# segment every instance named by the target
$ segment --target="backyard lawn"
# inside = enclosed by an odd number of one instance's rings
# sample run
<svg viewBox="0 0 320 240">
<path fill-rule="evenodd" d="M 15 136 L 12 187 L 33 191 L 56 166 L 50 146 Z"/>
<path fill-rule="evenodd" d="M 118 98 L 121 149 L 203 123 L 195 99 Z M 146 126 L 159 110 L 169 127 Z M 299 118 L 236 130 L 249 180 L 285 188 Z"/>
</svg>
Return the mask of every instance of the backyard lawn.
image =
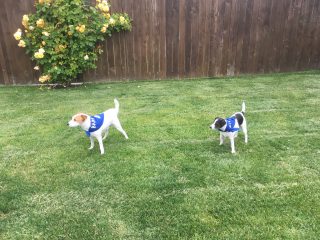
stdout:
<svg viewBox="0 0 320 240">
<path fill-rule="evenodd" d="M 320 72 L 306 72 L 302 73 L 279 74 L 182 81 L 162 81 L 94 84 L 68 89 L 51 90 L 34 87 L 0 87 L 0 239 L 186 239 L 318 239 L 320 233 Z M 116 96 L 120 103 L 120 120 L 130 139 L 126 139 L 114 128 L 104 143 L 106 154 L 101 156 L 97 142 L 94 149 L 89 151 L 90 141 L 82 130 L 67 127 L 67 123 L 76 112 L 95 114 L 114 106 L 113 100 Z M 229 140 L 219 147 L 219 133 L 210 130 L 209 126 L 216 116 L 227 117 L 241 109 L 242 100 L 246 100 L 249 142 L 246 146 L 241 132 L 236 140 L 236 155 L 231 155 Z"/>
</svg>

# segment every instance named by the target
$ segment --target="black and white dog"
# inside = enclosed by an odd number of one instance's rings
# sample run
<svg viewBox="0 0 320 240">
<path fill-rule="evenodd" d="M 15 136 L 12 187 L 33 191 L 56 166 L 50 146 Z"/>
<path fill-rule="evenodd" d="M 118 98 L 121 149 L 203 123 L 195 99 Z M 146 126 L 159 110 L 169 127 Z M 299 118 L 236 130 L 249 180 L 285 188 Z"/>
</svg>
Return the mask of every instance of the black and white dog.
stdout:
<svg viewBox="0 0 320 240">
<path fill-rule="evenodd" d="M 220 145 L 222 145 L 225 137 L 229 137 L 230 138 L 231 148 L 231 152 L 235 154 L 235 147 L 234 140 L 237 136 L 240 129 L 244 132 L 245 140 L 246 145 L 248 141 L 247 126 L 246 120 L 244 115 L 246 106 L 244 101 L 242 104 L 242 111 L 236 113 L 230 117 L 226 119 L 221 118 L 219 117 L 215 118 L 213 124 L 209 128 L 214 129 L 220 131 Z"/>
</svg>

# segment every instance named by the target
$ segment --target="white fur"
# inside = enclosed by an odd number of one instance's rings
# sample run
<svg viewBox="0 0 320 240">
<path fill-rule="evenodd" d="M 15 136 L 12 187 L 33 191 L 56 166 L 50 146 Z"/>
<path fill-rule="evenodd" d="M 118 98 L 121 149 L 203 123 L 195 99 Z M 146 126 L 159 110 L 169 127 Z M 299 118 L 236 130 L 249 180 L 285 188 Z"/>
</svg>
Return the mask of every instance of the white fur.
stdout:
<svg viewBox="0 0 320 240">
<path fill-rule="evenodd" d="M 246 106 L 244 101 L 243 100 L 242 107 L 242 111 L 241 109 L 242 113 L 245 113 L 246 110 Z"/>
<path fill-rule="evenodd" d="M 219 128 L 223 131 L 220 131 L 220 145 L 223 145 L 225 137 L 228 137 L 230 140 L 231 148 L 231 152 L 233 153 L 237 152 L 235 150 L 235 145 L 234 141 L 238 134 L 238 130 L 237 132 L 222 132 L 225 130 L 226 126 L 225 124 L 222 128 Z M 247 145 L 248 141 L 247 124 L 246 119 L 243 113 L 244 113 L 246 108 L 245 103 L 244 101 L 242 104 L 242 112 L 238 112 L 231 116 L 235 116 L 235 114 L 241 114 L 243 118 L 243 122 L 240 126 L 236 118 L 236 122 L 242 131 L 243 131 L 245 139 L 245 142 Z M 215 128 L 215 124 L 218 119 L 216 119 L 210 127 L 212 129 L 220 130 Z"/>
<path fill-rule="evenodd" d="M 96 138 L 99 143 L 101 155 L 105 153 L 103 144 L 103 140 L 107 137 L 110 126 L 114 126 L 117 130 L 123 134 L 126 139 L 128 139 L 128 137 L 126 133 L 123 129 L 118 118 L 119 108 L 119 103 L 116 98 L 115 100 L 114 98 L 115 107 L 104 112 L 104 121 L 101 127 L 96 131 L 91 133 L 90 138 L 91 145 L 89 149 L 89 150 L 93 149 L 94 145 L 94 138 Z M 83 130 L 87 131 L 90 127 L 90 117 L 89 115 L 80 113 L 73 116 L 71 120 L 69 121 L 68 125 L 71 127 L 75 127 L 80 126 Z M 74 120 L 78 115 L 82 115 L 86 116 L 86 120 L 83 122 L 79 123 Z"/>
</svg>

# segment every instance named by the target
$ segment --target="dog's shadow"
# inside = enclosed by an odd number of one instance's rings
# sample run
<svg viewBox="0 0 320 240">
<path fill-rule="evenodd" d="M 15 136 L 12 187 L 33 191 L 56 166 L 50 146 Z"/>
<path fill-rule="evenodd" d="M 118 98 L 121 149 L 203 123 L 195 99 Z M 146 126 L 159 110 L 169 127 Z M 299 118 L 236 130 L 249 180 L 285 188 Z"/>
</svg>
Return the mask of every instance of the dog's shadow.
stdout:
<svg viewBox="0 0 320 240">
<path fill-rule="evenodd" d="M 225 138 L 224 142 L 221 146 L 219 137 L 215 138 L 217 137 L 210 138 L 210 141 L 205 145 L 208 145 L 208 149 L 214 154 L 220 154 L 222 155 L 231 154 L 235 156 L 244 152 L 245 152 L 248 145 L 244 143 L 243 137 L 242 135 L 239 137 L 235 138 L 235 147 L 236 153 L 234 154 L 231 153 L 231 145 L 230 140 L 229 138 Z"/>
</svg>

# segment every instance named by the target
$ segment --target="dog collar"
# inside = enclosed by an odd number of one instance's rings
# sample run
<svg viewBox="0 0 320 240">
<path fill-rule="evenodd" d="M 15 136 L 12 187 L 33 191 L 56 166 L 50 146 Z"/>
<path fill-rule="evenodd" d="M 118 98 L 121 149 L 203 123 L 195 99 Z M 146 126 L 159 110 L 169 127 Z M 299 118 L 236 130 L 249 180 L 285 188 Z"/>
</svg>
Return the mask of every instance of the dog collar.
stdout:
<svg viewBox="0 0 320 240">
<path fill-rule="evenodd" d="M 97 115 L 91 116 L 90 117 L 90 128 L 86 131 L 85 131 L 87 136 L 90 137 L 92 132 L 94 132 L 98 130 L 102 125 L 104 121 L 104 113 L 102 113 Z"/>
<path fill-rule="evenodd" d="M 239 131 L 240 128 L 239 127 L 238 122 L 237 122 L 235 117 L 232 117 L 225 119 L 226 123 L 226 127 L 225 130 L 218 129 L 220 130 L 218 131 L 225 132 L 234 132 Z"/>
</svg>

